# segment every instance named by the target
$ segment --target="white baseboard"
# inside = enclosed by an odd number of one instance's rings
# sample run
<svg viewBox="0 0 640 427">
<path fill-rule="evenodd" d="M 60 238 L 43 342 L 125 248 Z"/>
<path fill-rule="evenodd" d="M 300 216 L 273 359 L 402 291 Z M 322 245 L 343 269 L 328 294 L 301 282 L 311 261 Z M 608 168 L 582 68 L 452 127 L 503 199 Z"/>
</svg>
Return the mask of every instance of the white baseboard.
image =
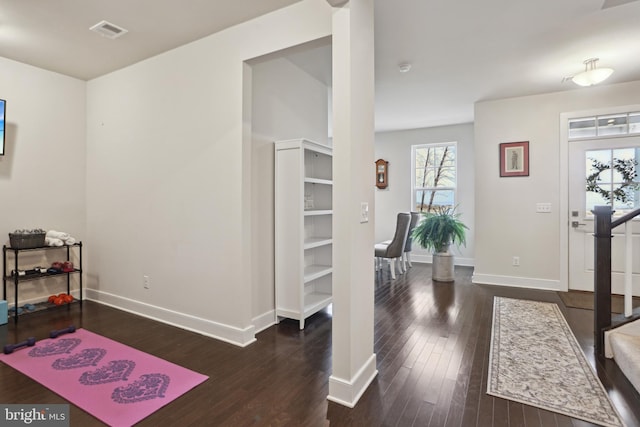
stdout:
<svg viewBox="0 0 640 427">
<path fill-rule="evenodd" d="M 157 321 L 217 339 L 240 347 L 244 347 L 256 341 L 255 336 L 255 329 L 253 325 L 243 329 L 228 325 L 215 322 L 188 314 L 182 313 L 104 292 L 91 289 L 86 289 L 86 299 L 151 319 Z"/>
<path fill-rule="evenodd" d="M 559 280 L 538 279 L 534 278 L 511 276 L 477 274 L 473 274 L 472 279 L 472 283 L 477 284 L 483 284 L 535 289 L 561 291 L 561 285 Z"/>
<path fill-rule="evenodd" d="M 425 255 L 427 254 L 411 254 L 411 262 L 421 263 L 432 264 L 432 258 L 433 258 L 431 254 Z M 467 266 L 473 267 L 475 262 L 474 258 L 465 258 L 454 255 L 454 265 Z"/>
<path fill-rule="evenodd" d="M 276 324 L 276 317 L 275 310 L 271 310 L 254 318 L 253 317 L 252 322 L 254 327 L 254 331 L 256 334 Z"/>
<path fill-rule="evenodd" d="M 331 375 L 329 379 L 329 394 L 327 399 L 334 402 L 350 408 L 354 408 L 360 398 L 374 379 L 378 372 L 376 368 L 376 355 L 372 354 L 370 357 L 356 374 L 351 382 L 350 381 Z"/>
</svg>

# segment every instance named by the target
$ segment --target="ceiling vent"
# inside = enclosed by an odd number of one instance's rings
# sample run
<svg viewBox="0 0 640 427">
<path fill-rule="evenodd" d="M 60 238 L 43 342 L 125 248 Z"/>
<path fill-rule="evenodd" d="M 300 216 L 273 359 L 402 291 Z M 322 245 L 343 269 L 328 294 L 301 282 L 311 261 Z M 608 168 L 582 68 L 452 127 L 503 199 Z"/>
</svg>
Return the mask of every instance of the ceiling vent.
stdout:
<svg viewBox="0 0 640 427">
<path fill-rule="evenodd" d="M 110 39 L 115 39 L 123 35 L 129 31 L 112 23 L 103 20 L 90 28 L 90 30 L 100 34 L 101 35 Z"/>
</svg>

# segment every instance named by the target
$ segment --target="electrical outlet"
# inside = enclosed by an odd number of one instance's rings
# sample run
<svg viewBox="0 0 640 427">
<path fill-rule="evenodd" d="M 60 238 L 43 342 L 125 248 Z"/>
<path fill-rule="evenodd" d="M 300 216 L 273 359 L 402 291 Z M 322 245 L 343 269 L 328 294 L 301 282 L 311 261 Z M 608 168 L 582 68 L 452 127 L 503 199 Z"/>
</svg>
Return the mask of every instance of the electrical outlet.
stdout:
<svg viewBox="0 0 640 427">
<path fill-rule="evenodd" d="M 520 258 L 518 256 L 514 256 L 512 260 L 512 265 L 515 266 L 520 266 Z"/>
<path fill-rule="evenodd" d="M 150 289 L 150 277 L 148 275 L 144 275 L 143 278 L 143 282 L 145 290 L 146 289 Z"/>
</svg>

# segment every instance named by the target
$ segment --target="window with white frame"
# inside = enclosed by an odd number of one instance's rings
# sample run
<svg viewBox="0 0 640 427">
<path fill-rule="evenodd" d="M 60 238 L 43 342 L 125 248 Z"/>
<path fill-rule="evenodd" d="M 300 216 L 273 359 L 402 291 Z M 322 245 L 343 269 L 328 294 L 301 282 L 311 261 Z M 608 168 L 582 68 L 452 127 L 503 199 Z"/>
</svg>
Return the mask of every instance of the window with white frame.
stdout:
<svg viewBox="0 0 640 427">
<path fill-rule="evenodd" d="M 420 212 L 428 212 L 440 207 L 455 207 L 457 168 L 457 144 L 453 142 L 417 145 L 412 146 L 412 205 L 414 210 Z"/>
</svg>

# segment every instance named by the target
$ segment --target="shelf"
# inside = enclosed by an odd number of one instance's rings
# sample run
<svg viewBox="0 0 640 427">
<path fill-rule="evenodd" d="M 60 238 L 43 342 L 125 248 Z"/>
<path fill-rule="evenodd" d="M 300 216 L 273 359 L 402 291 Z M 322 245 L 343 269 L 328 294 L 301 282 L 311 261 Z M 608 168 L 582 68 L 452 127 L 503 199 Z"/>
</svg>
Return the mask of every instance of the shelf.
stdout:
<svg viewBox="0 0 640 427">
<path fill-rule="evenodd" d="M 83 290 L 83 277 L 82 257 L 83 245 L 81 241 L 72 245 L 54 246 L 43 246 L 32 248 L 15 248 L 3 245 L 3 299 L 7 301 L 7 293 L 8 285 L 12 286 L 14 291 L 13 300 L 13 307 L 17 308 L 21 307 L 19 297 L 20 283 L 56 277 L 66 278 L 66 293 L 71 295 L 71 276 L 77 274 L 78 288 L 79 297 L 76 300 L 82 308 Z M 69 271 L 62 271 L 51 273 L 47 272 L 26 274 L 21 276 L 17 274 L 8 274 L 8 268 L 19 272 L 20 256 L 24 252 L 47 251 L 61 249 L 66 252 L 66 261 L 72 261 L 72 253 L 71 248 L 75 248 L 78 250 L 73 251 L 73 258 L 75 262 L 77 258 L 77 267 Z M 58 307 L 50 304 L 42 304 L 38 303 L 35 311 L 40 311 L 44 309 Z M 21 315 L 16 315 L 12 316 L 17 324 L 19 317 L 23 314 L 28 314 L 34 311 L 24 311 Z M 12 253 L 13 259 L 11 263 L 8 262 L 8 258 Z M 30 269 L 27 271 L 33 271 L 36 269 Z"/>
<path fill-rule="evenodd" d="M 332 210 L 305 210 L 304 212 L 304 216 L 309 216 L 326 215 L 330 215 L 332 214 Z"/>
<path fill-rule="evenodd" d="M 275 308 L 277 319 L 286 318 L 299 320 L 300 330 L 304 329 L 305 319 L 316 312 L 331 304 L 332 284 L 332 262 L 333 244 L 332 233 L 333 179 L 332 148 L 303 139 L 275 142 L 275 180 L 274 184 L 275 226 Z"/>
<path fill-rule="evenodd" d="M 327 293 L 314 292 L 305 295 L 304 316 L 306 317 L 314 313 L 331 304 L 332 300 L 332 295 Z"/>
<path fill-rule="evenodd" d="M 332 266 L 328 265 L 309 265 L 304 268 L 304 283 L 307 283 L 332 273 Z"/>
<path fill-rule="evenodd" d="M 68 308 L 76 304 L 80 304 L 80 300 L 75 299 L 71 302 L 60 305 L 51 304 L 53 303 L 44 302 L 33 304 L 35 308 L 34 310 L 27 310 L 23 309 L 23 311 L 19 314 L 17 316 L 20 317 L 31 314 L 46 310 L 56 309 L 60 309 L 65 307 Z M 16 312 L 11 310 L 8 314 L 8 318 L 15 318 L 16 316 Z"/>
<path fill-rule="evenodd" d="M 304 179 L 305 184 L 306 183 L 317 184 L 329 185 L 333 185 L 333 181 L 332 180 L 324 179 L 312 178 L 308 177 Z"/>
<path fill-rule="evenodd" d="M 11 251 L 18 251 L 22 252 L 31 251 L 45 250 L 54 249 L 64 249 L 70 247 L 74 247 L 81 246 L 81 242 L 79 242 L 72 245 L 52 246 L 43 246 L 32 248 L 15 248 L 8 246 L 6 246 L 6 250 Z"/>
<path fill-rule="evenodd" d="M 323 246 L 331 245 L 332 243 L 332 238 L 330 237 L 312 237 L 314 238 L 309 238 L 304 241 L 304 243 L 303 247 L 305 250 Z"/>
<path fill-rule="evenodd" d="M 62 276 L 69 274 L 79 273 L 82 271 L 78 269 L 74 269 L 74 271 L 54 273 L 39 273 L 26 275 L 22 276 L 18 276 L 18 283 L 22 282 L 36 280 L 49 277 Z M 12 281 L 16 278 L 12 275 L 8 275 L 10 276 L 5 276 L 5 280 Z"/>
</svg>

